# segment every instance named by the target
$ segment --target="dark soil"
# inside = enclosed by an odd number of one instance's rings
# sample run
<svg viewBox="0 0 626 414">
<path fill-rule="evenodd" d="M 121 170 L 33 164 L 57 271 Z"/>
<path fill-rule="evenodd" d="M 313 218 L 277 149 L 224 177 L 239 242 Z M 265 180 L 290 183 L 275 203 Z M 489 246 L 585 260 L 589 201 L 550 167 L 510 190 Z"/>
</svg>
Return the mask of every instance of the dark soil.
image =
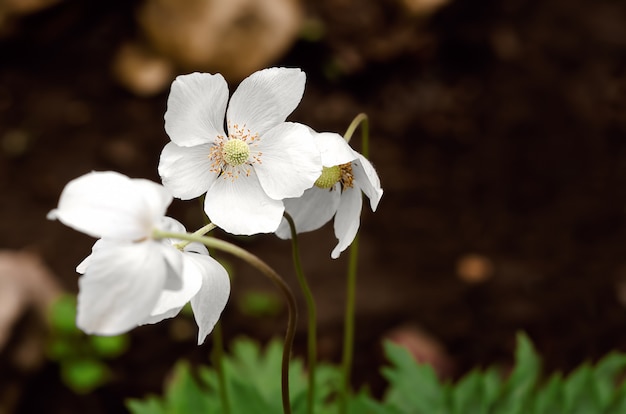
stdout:
<svg viewBox="0 0 626 414">
<path fill-rule="evenodd" d="M 369 114 L 371 127 L 371 158 L 381 178 L 385 194 L 376 213 L 365 211 L 361 226 L 361 252 L 358 297 L 355 385 L 370 383 L 380 392 L 380 341 L 389 330 L 405 324 L 416 325 L 443 344 L 459 375 L 477 365 L 510 362 L 516 330 L 526 330 L 544 357 L 547 370 L 566 369 L 615 349 L 626 351 L 626 313 L 620 300 L 626 281 L 626 9 L 620 1 L 555 0 L 542 2 L 453 0 L 428 20 L 405 17 L 395 2 L 309 0 L 307 12 L 325 23 L 325 36 L 317 42 L 301 41 L 276 65 L 299 66 L 308 73 L 308 84 L 302 103 L 290 119 L 320 130 L 343 132 L 357 112 Z M 131 176 L 159 180 L 156 169 L 160 151 L 168 140 L 162 125 L 167 92 L 153 98 L 137 98 L 116 84 L 110 72 L 111 58 L 122 41 L 136 35 L 132 1 L 68 1 L 21 20 L 13 33 L 0 40 L 0 137 L 4 149 L 0 155 L 0 247 L 37 250 L 69 291 L 77 291 L 75 267 L 89 252 L 93 240 L 45 218 L 67 181 L 91 170 L 116 170 Z M 176 321 L 133 330 L 131 351 L 112 364 L 117 380 L 90 395 L 77 397 L 61 385 L 56 366 L 49 362 L 39 372 L 15 380 L 23 390 L 18 412 L 121 412 L 125 398 L 159 392 L 170 365 L 182 356 L 206 362 L 211 342 L 197 348 L 192 335 L 179 343 L 172 339 Z M 346 256 L 334 262 L 328 256 L 335 244 L 331 229 L 303 236 L 303 259 L 320 307 L 320 349 L 323 358 L 337 361 L 340 354 Z M 233 297 L 223 316 L 226 338 L 245 334 L 263 340 L 283 333 L 283 317 L 262 321 L 242 315 L 235 304 L 249 289 L 273 289 L 252 270 L 234 262 Z M 296 287 L 291 268 L 289 244 L 268 235 L 236 241 L 274 265 Z M 457 276 L 458 259 L 473 252 L 493 263 L 494 275 L 482 283 L 469 284 Z M 176 201 L 169 212 L 194 230 L 202 222 L 197 204 Z M 303 319 L 297 341 L 297 354 L 303 354 L 305 336 Z M 17 152 L 6 145 L 17 140 L 27 146 Z"/>
</svg>

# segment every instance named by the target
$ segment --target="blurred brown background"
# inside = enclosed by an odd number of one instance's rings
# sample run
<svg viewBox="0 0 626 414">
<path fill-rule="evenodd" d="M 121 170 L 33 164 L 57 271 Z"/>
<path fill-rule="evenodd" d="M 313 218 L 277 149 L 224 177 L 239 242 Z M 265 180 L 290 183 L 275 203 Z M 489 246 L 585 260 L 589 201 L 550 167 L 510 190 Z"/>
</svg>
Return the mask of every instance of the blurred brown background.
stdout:
<svg viewBox="0 0 626 414">
<path fill-rule="evenodd" d="M 526 330 L 544 357 L 547 370 L 566 369 L 615 349 L 626 351 L 626 6 L 619 0 L 486 1 L 454 0 L 319 0 L 209 1 L 149 0 L 35 1 L 5 0 L 0 6 L 0 248 L 30 251 L 50 268 L 62 290 L 77 291 L 75 267 L 90 251 L 92 240 L 46 218 L 67 181 L 91 170 L 112 170 L 157 181 L 158 155 L 168 140 L 162 125 L 169 84 L 175 75 L 195 70 L 225 72 L 232 93 L 239 80 L 261 67 L 277 65 L 301 67 L 308 75 L 305 97 L 290 119 L 318 129 L 342 132 L 360 111 L 369 114 L 371 127 L 371 159 L 379 173 L 385 193 L 376 214 L 366 210 L 361 223 L 362 244 L 358 296 L 355 385 L 369 383 L 380 393 L 380 339 L 390 336 L 408 345 L 450 377 L 461 375 L 473 366 L 510 362 L 516 330 Z M 115 381 L 89 395 L 77 397 L 61 385 L 55 365 L 44 360 L 30 365 L 16 354 L 37 324 L 28 316 L 15 316 L 0 356 L 0 379 L 6 412 L 123 412 L 123 399 L 158 392 L 172 362 L 183 356 L 205 363 L 211 344 L 196 348 L 194 323 L 183 318 L 133 331 L 131 350 L 113 363 Z M 319 304 L 321 358 L 337 361 L 340 353 L 346 255 L 335 262 L 328 257 L 335 243 L 331 228 L 303 236 L 303 261 Z M 283 333 L 283 316 L 258 320 L 243 314 L 236 303 L 252 288 L 271 292 L 273 287 L 247 267 L 228 258 L 234 267 L 233 295 L 223 317 L 226 338 L 245 334 L 263 340 Z M 280 270 L 295 287 L 288 244 L 269 235 L 235 240 Z M 169 212 L 193 230 L 202 223 L 198 204 L 176 201 Z M 306 333 L 302 322 L 295 352 L 303 354 Z"/>
</svg>

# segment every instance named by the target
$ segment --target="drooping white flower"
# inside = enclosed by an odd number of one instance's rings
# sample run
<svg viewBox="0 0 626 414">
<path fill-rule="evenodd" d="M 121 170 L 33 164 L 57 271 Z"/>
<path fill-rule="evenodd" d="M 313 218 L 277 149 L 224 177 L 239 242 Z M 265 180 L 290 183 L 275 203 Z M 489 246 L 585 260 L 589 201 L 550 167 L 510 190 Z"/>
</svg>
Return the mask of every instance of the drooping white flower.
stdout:
<svg viewBox="0 0 626 414">
<path fill-rule="evenodd" d="M 159 322 L 164 319 L 176 316 L 189 301 L 199 329 L 198 336 L 198 345 L 202 344 L 217 322 L 228 300 L 230 292 L 230 278 L 222 265 L 210 256 L 206 247 L 199 243 L 189 243 L 182 252 L 183 264 L 182 280 L 183 284 L 181 290 L 163 290 L 156 304 L 149 317 L 144 320 L 141 324 L 151 324 Z M 187 232 L 183 225 L 174 219 L 170 219 L 171 223 L 167 231 L 181 233 Z M 176 240 L 170 240 L 172 244 L 179 242 Z"/>
<path fill-rule="evenodd" d="M 70 181 L 63 190 L 57 208 L 49 213 L 48 218 L 57 219 L 75 229 L 100 239 L 94 245 L 91 253 L 76 269 L 82 275 L 79 280 L 77 326 L 85 332 L 106 335 L 116 335 L 127 331 L 157 315 L 158 306 L 165 307 L 161 299 L 165 292 L 178 292 L 182 295 L 187 295 L 186 302 L 196 295 L 211 299 L 219 296 L 216 306 L 221 307 L 216 314 L 202 316 L 201 334 L 211 329 L 213 325 L 209 321 L 219 316 L 229 292 L 229 286 L 223 287 L 223 268 L 202 258 L 205 264 L 198 266 L 192 265 L 186 266 L 190 259 L 167 240 L 156 240 L 151 237 L 155 229 L 166 231 L 182 228 L 181 224 L 164 215 L 173 198 L 163 186 L 144 179 L 131 179 L 116 172 L 92 172 Z M 214 285 L 221 291 L 210 294 L 200 295 L 205 286 L 195 283 L 198 271 L 202 279 L 220 280 Z"/>
<path fill-rule="evenodd" d="M 305 74 L 298 69 L 270 68 L 255 73 L 243 80 L 231 98 L 227 111 L 228 89 L 225 79 L 219 74 L 194 73 L 177 77 L 172 86 L 165 118 L 165 128 L 171 140 L 165 147 L 160 157 L 159 170 L 164 186 L 177 198 L 192 199 L 206 193 L 204 210 L 213 223 L 230 233 L 246 235 L 274 232 L 280 223 L 284 209 L 282 199 L 301 196 L 305 190 L 311 187 L 322 171 L 319 152 L 305 125 L 285 122 L 286 117 L 294 110 L 300 101 L 304 90 Z M 224 116 L 228 133 L 224 132 Z"/>
<path fill-rule="evenodd" d="M 315 230 L 321 227 L 334 217 L 334 233 L 338 240 L 338 244 L 331 253 L 331 258 L 337 258 L 352 242 L 356 236 L 360 223 L 360 217 L 362 205 L 362 191 L 369 198 L 372 211 L 376 210 L 383 193 L 378 175 L 370 162 L 360 154 L 352 149 L 342 136 L 334 133 L 320 133 L 312 132 L 321 153 L 323 171 L 316 181 L 313 187 L 305 191 L 301 197 L 284 200 L 286 212 L 293 218 L 297 232 L 301 233 Z M 284 218 L 276 232 L 278 237 L 286 239 L 291 237 L 290 229 L 287 222 Z"/>
</svg>

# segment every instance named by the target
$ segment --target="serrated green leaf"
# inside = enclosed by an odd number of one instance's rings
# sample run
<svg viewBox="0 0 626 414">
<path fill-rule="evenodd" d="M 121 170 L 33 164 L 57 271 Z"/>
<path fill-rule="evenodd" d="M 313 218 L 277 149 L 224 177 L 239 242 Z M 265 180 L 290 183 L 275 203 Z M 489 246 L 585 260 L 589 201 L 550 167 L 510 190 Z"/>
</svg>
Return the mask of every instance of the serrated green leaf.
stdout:
<svg viewBox="0 0 626 414">
<path fill-rule="evenodd" d="M 593 376 L 591 367 L 585 363 L 577 368 L 573 373 L 564 380 L 563 389 L 563 408 L 565 412 L 574 414 L 577 413 L 583 414 L 590 413 L 596 413 L 601 412 L 602 408 Z"/>
<path fill-rule="evenodd" d="M 188 361 L 180 361 L 175 365 L 172 377 L 167 387 L 165 402 L 166 413 L 169 414 L 206 413 L 217 412 L 219 401 L 212 397 L 203 389 L 199 385 L 193 376 Z"/>
<path fill-rule="evenodd" d="M 389 387 L 385 396 L 385 405 L 396 409 L 402 412 L 435 414 L 444 412 L 446 397 L 444 390 L 431 366 L 418 364 L 407 350 L 390 342 L 385 342 L 384 346 L 385 354 L 393 366 L 382 369 L 383 376 L 389 381 Z"/>
<path fill-rule="evenodd" d="M 617 376 L 623 373 L 626 366 L 626 355 L 620 354 L 616 352 L 611 352 L 599 361 L 593 369 L 593 379 L 596 389 L 598 398 L 602 407 L 604 408 L 608 408 L 614 398 L 616 398 L 616 387 L 618 379 Z"/>
<path fill-rule="evenodd" d="M 507 381 L 498 400 L 494 406 L 495 412 L 510 414 L 525 414 L 532 405 L 531 397 L 540 375 L 541 367 L 541 363 L 531 342 L 526 335 L 522 333 L 518 333 L 517 338 L 517 345 L 515 355 L 515 366 Z"/>
<path fill-rule="evenodd" d="M 125 402 L 127 409 L 133 414 L 167 414 L 163 405 L 159 397 L 151 396 L 143 400 L 137 399 L 130 399 Z"/>
<path fill-rule="evenodd" d="M 350 399 L 348 405 L 348 414 L 406 414 L 393 407 L 381 404 L 381 403 L 373 399 L 370 395 L 363 391 L 361 391 Z"/>
<path fill-rule="evenodd" d="M 561 375 L 557 373 L 552 376 L 549 381 L 538 390 L 532 404 L 532 414 L 551 414 L 558 413 L 562 404 L 562 396 L 563 380 Z"/>
<path fill-rule="evenodd" d="M 453 389 L 451 394 L 452 402 L 452 413 L 457 414 L 471 413 L 480 414 L 488 412 L 488 407 L 484 398 L 483 379 L 483 374 L 477 371 L 472 371 L 460 380 Z"/>
</svg>

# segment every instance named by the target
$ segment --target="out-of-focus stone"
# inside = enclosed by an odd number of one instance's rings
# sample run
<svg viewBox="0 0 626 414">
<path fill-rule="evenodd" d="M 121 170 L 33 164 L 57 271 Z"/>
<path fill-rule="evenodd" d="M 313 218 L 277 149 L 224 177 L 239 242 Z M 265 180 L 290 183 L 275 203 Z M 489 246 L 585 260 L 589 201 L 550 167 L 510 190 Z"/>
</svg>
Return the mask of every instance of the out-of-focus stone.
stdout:
<svg viewBox="0 0 626 414">
<path fill-rule="evenodd" d="M 448 3 L 449 0 L 402 0 L 401 2 L 406 10 L 412 14 L 418 16 L 428 16 L 432 14 L 438 10 L 443 6 Z"/>
<path fill-rule="evenodd" d="M 448 379 L 452 377 L 454 373 L 454 363 L 440 342 L 432 336 L 416 326 L 412 325 L 405 325 L 394 329 L 385 335 L 385 338 L 400 346 L 405 347 L 417 362 L 430 365 L 440 379 Z"/>
<path fill-rule="evenodd" d="M 119 82 L 124 86 L 134 93 L 140 96 L 151 96 L 157 94 L 165 89 L 171 81 L 174 76 L 175 70 L 171 62 L 166 58 L 157 54 L 145 46 L 135 42 L 122 45 L 114 59 L 113 66 L 113 72 Z"/>
<path fill-rule="evenodd" d="M 33 308 L 42 319 L 46 317 L 48 310 L 52 303 L 60 295 L 61 290 L 52 274 L 35 253 L 4 250 L 0 252 L 0 351 L 9 340 L 14 325 L 27 310 Z"/>
<path fill-rule="evenodd" d="M 11 32 L 12 25 L 19 17 L 37 12 L 49 7 L 61 1 L 59 0 L 0 0 L 0 36 L 9 32 Z"/>
<path fill-rule="evenodd" d="M 205 71 L 222 73 L 228 80 L 240 80 L 255 71 L 270 65 L 285 52 L 298 36 L 302 22 L 302 7 L 299 0 L 189 0 L 182 2 L 178 0 L 146 0 L 139 10 L 138 19 L 144 35 L 151 47 L 183 71 Z"/>
<path fill-rule="evenodd" d="M 476 254 L 467 254 L 460 258 L 457 263 L 457 274 L 460 279 L 468 283 L 476 284 L 477 283 L 482 283 L 492 277 L 494 270 L 493 262 L 488 258 L 484 256 Z"/>
</svg>

